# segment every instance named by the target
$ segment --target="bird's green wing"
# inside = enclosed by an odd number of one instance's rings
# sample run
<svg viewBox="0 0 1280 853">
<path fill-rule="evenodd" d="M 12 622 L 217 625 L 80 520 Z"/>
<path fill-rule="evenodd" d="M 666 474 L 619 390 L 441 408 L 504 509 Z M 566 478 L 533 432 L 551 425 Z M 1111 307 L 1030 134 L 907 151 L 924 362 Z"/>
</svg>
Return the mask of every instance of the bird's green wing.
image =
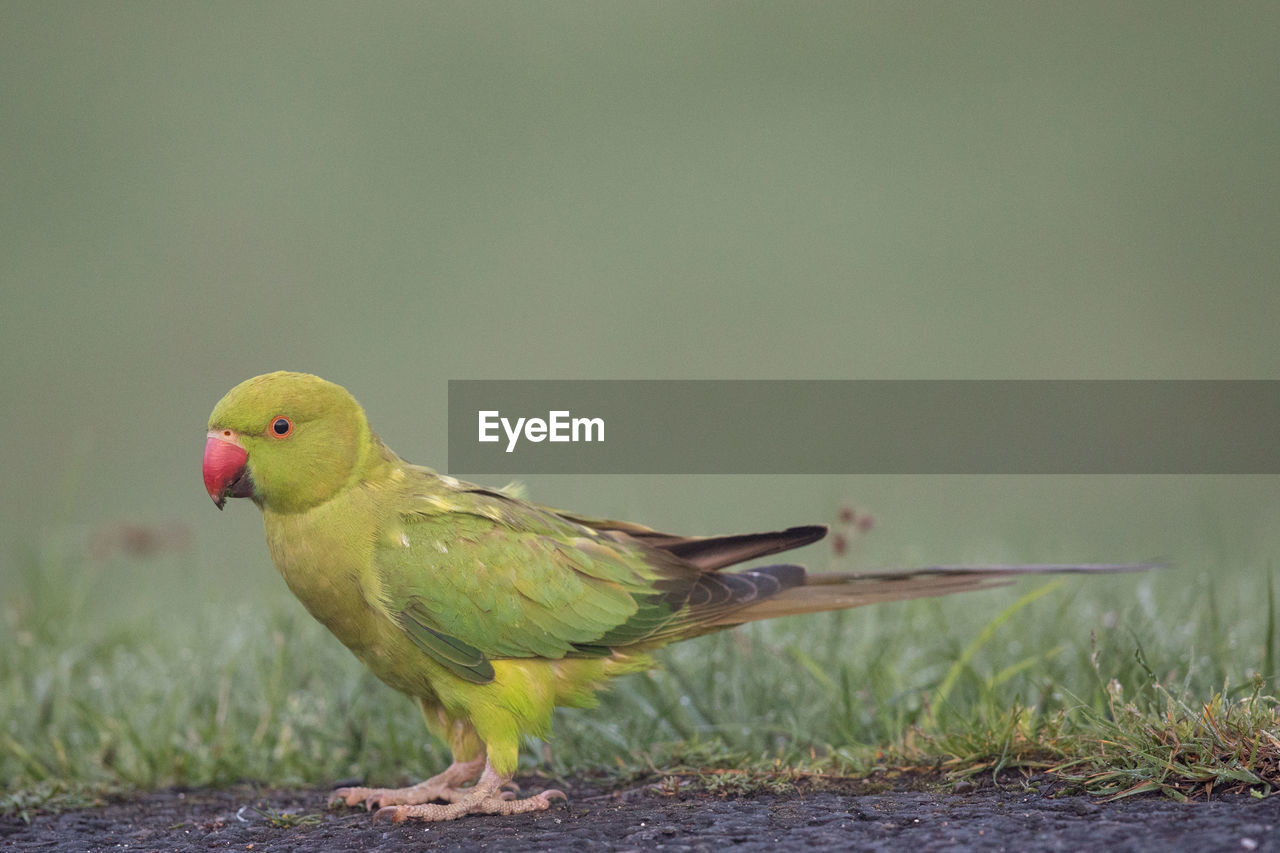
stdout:
<svg viewBox="0 0 1280 853">
<path fill-rule="evenodd" d="M 682 610 L 700 574 L 697 568 L 667 553 L 626 539 L 612 538 L 554 512 L 500 493 L 461 484 L 448 486 L 441 478 L 424 477 L 406 497 L 395 528 L 382 538 L 374 559 L 385 605 L 416 645 L 459 677 L 479 683 L 493 679 L 490 658 L 555 658 L 608 654 L 612 648 L 634 644 L 660 632 Z"/>
</svg>

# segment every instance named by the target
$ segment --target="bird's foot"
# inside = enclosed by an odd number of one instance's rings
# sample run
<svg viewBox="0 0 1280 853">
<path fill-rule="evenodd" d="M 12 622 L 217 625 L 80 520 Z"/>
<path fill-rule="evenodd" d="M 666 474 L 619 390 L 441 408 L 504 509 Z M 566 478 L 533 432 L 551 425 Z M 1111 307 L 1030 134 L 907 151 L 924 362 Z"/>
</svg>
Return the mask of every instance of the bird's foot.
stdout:
<svg viewBox="0 0 1280 853">
<path fill-rule="evenodd" d="M 428 804 L 404 805 L 392 805 L 381 808 L 373 816 L 374 823 L 385 817 L 396 823 L 408 820 L 435 821 L 453 820 L 471 814 L 486 814 L 509 815 L 548 810 L 553 799 L 568 799 L 564 793 L 555 789 L 550 789 L 524 799 L 515 799 L 513 792 L 497 789 L 485 791 L 479 785 L 465 798 L 446 805 Z"/>
<path fill-rule="evenodd" d="M 385 788 L 347 787 L 333 790 L 328 802 L 329 807 L 340 801 L 349 806 L 364 805 L 367 810 L 377 807 L 411 806 L 438 801 L 456 804 L 474 793 L 475 788 L 462 786 L 474 780 L 484 764 L 484 756 L 465 762 L 455 762 L 442 773 L 410 787 L 394 789 Z"/>
</svg>

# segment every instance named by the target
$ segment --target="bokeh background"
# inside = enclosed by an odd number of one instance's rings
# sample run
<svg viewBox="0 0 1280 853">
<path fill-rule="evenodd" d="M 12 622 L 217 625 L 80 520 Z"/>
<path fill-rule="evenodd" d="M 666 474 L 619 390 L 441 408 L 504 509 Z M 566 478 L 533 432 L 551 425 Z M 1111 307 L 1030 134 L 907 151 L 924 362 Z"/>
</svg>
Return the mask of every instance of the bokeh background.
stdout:
<svg viewBox="0 0 1280 853">
<path fill-rule="evenodd" d="M 12 583 L 33 555 L 66 554 L 93 576 L 91 617 L 108 623 L 184 613 L 208 605 L 288 601 L 266 555 L 256 511 L 244 501 L 215 513 L 198 476 L 207 413 L 227 388 L 256 373 L 283 368 L 315 372 L 352 389 L 389 445 L 421 464 L 445 466 L 446 381 L 451 378 L 1280 378 L 1280 100 L 1280 7 L 1273 3 L 935 3 L 17 2 L 0 2 L 0 379 L 3 389 L 0 585 Z M 550 504 L 696 534 L 832 521 L 846 504 L 877 520 L 840 563 L 846 567 L 999 560 L 1173 560 L 1172 582 L 1211 582 L 1226 548 L 1237 566 L 1266 566 L 1275 550 L 1280 484 L 1276 477 L 530 477 L 532 496 Z M 822 567 L 832 556 L 820 545 L 806 559 Z M 768 402 L 744 399 L 732 419 Z"/>
</svg>

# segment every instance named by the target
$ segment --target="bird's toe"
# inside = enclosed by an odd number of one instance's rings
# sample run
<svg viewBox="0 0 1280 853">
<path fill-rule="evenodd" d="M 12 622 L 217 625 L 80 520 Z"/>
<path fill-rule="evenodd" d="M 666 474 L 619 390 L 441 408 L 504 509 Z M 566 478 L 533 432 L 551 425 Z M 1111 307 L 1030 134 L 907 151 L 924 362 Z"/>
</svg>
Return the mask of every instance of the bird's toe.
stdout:
<svg viewBox="0 0 1280 853">
<path fill-rule="evenodd" d="M 350 788 L 339 788 L 333 791 L 330 795 L 327 802 L 327 807 L 331 808 L 340 802 L 348 806 L 354 806 L 364 801 L 370 792 L 367 788 L 352 787 Z"/>
</svg>

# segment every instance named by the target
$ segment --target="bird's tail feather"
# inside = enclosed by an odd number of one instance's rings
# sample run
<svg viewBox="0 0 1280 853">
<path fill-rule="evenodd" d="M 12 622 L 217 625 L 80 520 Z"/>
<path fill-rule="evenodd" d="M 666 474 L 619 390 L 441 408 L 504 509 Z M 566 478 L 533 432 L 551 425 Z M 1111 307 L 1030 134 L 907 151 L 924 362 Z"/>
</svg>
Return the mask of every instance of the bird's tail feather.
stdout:
<svg viewBox="0 0 1280 853">
<path fill-rule="evenodd" d="M 703 624 L 708 628 L 721 627 L 784 616 L 843 609 L 878 603 L 944 595 L 1005 585 L 1022 575 L 1081 574 L 1104 574 L 1139 571 L 1154 568 L 1159 564 L 1066 564 L 975 566 L 940 566 L 900 572 L 806 574 L 802 583 L 782 589 L 775 594 L 743 607 L 716 614 Z"/>
</svg>

